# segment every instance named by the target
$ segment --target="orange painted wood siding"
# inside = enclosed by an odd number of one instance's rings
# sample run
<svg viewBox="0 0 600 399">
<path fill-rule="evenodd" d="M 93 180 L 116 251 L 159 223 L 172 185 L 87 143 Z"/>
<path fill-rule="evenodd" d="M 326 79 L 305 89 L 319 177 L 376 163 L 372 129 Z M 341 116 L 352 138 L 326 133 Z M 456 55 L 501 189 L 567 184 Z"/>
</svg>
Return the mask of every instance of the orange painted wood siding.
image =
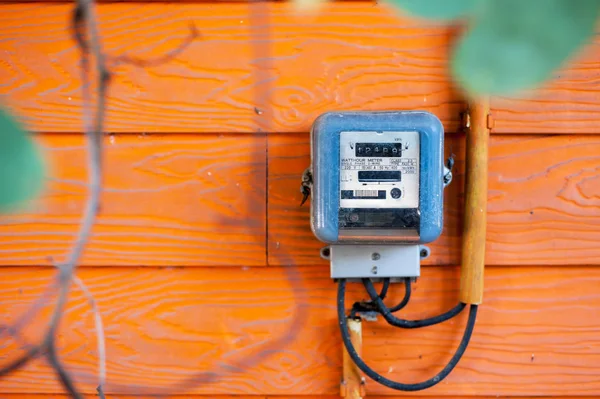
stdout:
<svg viewBox="0 0 600 399">
<path fill-rule="evenodd" d="M 596 135 L 493 135 L 490 144 L 487 247 L 486 264 L 493 265 L 557 265 L 600 264 L 600 138 Z M 324 264 L 318 250 L 324 245 L 315 239 L 308 224 L 309 206 L 299 207 L 302 196 L 298 188 L 299 177 L 310 162 L 309 138 L 307 134 L 297 135 L 269 135 L 269 142 L 269 260 L 270 264 Z M 430 245 L 433 254 L 423 263 L 443 265 L 460 263 L 462 226 L 464 174 L 464 135 L 448 134 L 445 142 L 446 154 L 454 153 L 456 157 L 453 183 L 445 191 L 444 231 L 441 237 Z"/>
<path fill-rule="evenodd" d="M 448 57 L 456 31 L 409 19 L 380 4 L 362 1 L 328 3 L 316 17 L 293 17 L 289 3 L 211 2 L 106 2 L 98 6 L 104 45 L 109 54 L 156 57 L 178 46 L 193 21 L 202 37 L 169 64 L 145 69 L 116 65 L 109 96 L 102 209 L 78 274 L 91 290 L 104 317 L 108 356 L 108 398 L 147 397 L 197 372 L 217 372 L 218 381 L 196 385 L 185 395 L 195 398 L 338 398 L 342 351 L 335 313 L 335 286 L 308 225 L 309 206 L 300 207 L 299 176 L 309 164 L 308 132 L 315 117 L 330 110 L 427 109 L 440 117 L 446 129 L 446 152 L 457 155 L 453 184 L 445 191 L 444 230 L 415 285 L 413 300 L 401 316 L 419 318 L 445 310 L 457 302 L 464 174 L 464 136 L 457 131 L 466 102 L 447 75 Z M 593 397 L 600 394 L 600 294 L 597 289 L 600 278 L 600 123 L 599 40 L 594 41 L 551 80 L 524 99 L 492 98 L 486 289 L 471 345 L 455 371 L 439 386 L 403 397 Z M 0 3 L 0 102 L 18 113 L 44 148 L 48 165 L 47 191 L 19 215 L 0 215 L 0 324 L 11 324 L 43 291 L 52 276 L 51 264 L 63 260 L 74 237 L 86 194 L 86 155 L 81 129 L 78 53 L 67 26 L 72 5 L 68 3 Z M 364 325 L 364 354 L 374 368 L 390 378 L 411 382 L 430 377 L 442 367 L 457 345 L 465 320 L 464 315 L 452 322 L 420 331 L 397 330 L 378 322 Z M 75 289 L 58 339 L 60 352 L 80 388 L 90 397 L 95 393 L 97 358 L 92 312 L 80 292 Z M 0 398 L 65 398 L 54 376 L 42 360 L 0 382 Z M 17 355 L 16 342 L 0 336 L 0 365 Z M 39 336 L 49 305 L 24 334 L 32 340 Z M 367 380 L 368 397 L 399 395 Z M 366 297 L 359 287 L 351 283 L 348 302 Z M 240 371 L 234 367 L 258 354 L 265 355 Z M 389 303 L 400 298 L 395 285 Z"/>
<path fill-rule="evenodd" d="M 200 385 L 192 392 L 205 395 L 228 394 L 276 395 L 336 395 L 339 391 L 342 350 L 335 311 L 336 290 L 325 266 L 256 268 L 228 267 L 215 272 L 214 268 L 178 268 L 164 271 L 154 268 L 83 268 L 78 274 L 94 292 L 105 318 L 109 375 L 108 393 L 138 393 L 144 396 L 177 382 L 196 371 L 210 371 L 222 376 L 217 383 Z M 456 395 L 519 396 L 588 395 L 600 391 L 597 371 L 600 363 L 597 305 L 600 300 L 600 269 L 596 267 L 576 268 L 558 267 L 491 267 L 486 270 L 485 297 L 469 349 L 454 372 L 440 386 L 418 393 L 425 396 Z M 464 313 L 456 319 L 427 329 L 398 330 L 382 322 L 366 324 L 363 335 L 365 359 L 388 377 L 404 381 L 421 380 L 435 374 L 450 357 L 458 344 L 466 318 Z M 81 388 L 94 393 L 96 364 L 93 317 L 83 296 L 74 289 L 71 308 L 66 317 L 60 340 L 64 361 L 78 373 Z M 456 303 L 458 295 L 459 267 L 424 267 L 410 305 L 399 314 L 404 317 L 421 318 L 444 311 Z M 0 286 L 1 303 L 16 314 L 38 297 L 51 279 L 49 269 L 6 268 Z M 0 384 L 0 392 L 59 393 L 61 388 L 41 361 Z M 253 357 L 260 353 L 269 355 L 241 374 L 234 369 L 249 355 Z M 272 350 L 271 343 L 287 335 L 296 323 L 298 327 L 285 347 Z M 365 298 L 363 288 L 352 283 L 348 301 Z M 368 380 L 369 395 L 395 393 Z M 389 298 L 390 303 L 398 302 L 402 294 L 396 291 Z M 293 270 L 293 289 L 290 282 L 289 268 Z"/>
<path fill-rule="evenodd" d="M 116 66 L 110 92 L 108 130 L 114 132 L 305 132 L 320 113 L 336 109 L 423 109 L 436 113 L 450 132 L 457 129 L 464 106 L 459 89 L 449 81 L 447 71 L 452 30 L 401 17 L 388 7 L 377 3 L 357 1 L 328 3 L 316 17 L 295 17 L 288 2 L 275 2 L 262 5 L 254 18 L 250 3 L 118 3 L 100 5 L 99 14 L 106 52 L 115 55 L 128 54 L 143 57 L 157 56 L 175 48 L 189 33 L 189 24 L 193 21 L 203 36 L 173 62 L 155 68 L 141 69 L 126 65 Z M 7 95 L 7 104 L 24 116 L 33 131 L 80 132 L 80 83 L 78 69 L 78 53 L 67 26 L 70 4 L 29 3 L 2 6 L 0 39 L 2 92 Z M 598 53 L 600 42 L 595 42 L 552 81 L 522 100 L 493 98 L 494 132 L 527 133 L 600 133 L 596 77 L 600 62 L 593 55 Z M 268 92 L 269 102 L 258 116 L 255 109 L 262 94 Z M 270 71 L 266 81 L 257 80 L 259 70 Z M 256 51 L 259 43 L 269 47 L 265 55 Z M 257 22 L 270 24 L 262 28 Z"/>
<path fill-rule="evenodd" d="M 196 135 L 172 135 L 111 135 L 105 138 L 105 176 L 100 217 L 93 230 L 94 239 L 81 262 L 86 265 L 129 265 L 133 266 L 154 265 L 203 265 L 218 266 L 241 264 L 257 267 L 266 263 L 265 237 L 266 231 L 266 209 L 265 192 L 267 144 L 265 136 L 208 134 L 199 139 Z M 3 265 L 48 265 L 63 261 L 76 232 L 87 195 L 87 157 L 84 137 L 80 135 L 43 134 L 37 137 L 43 149 L 49 170 L 45 193 L 30 205 L 29 210 L 17 215 L 3 216 L 0 226 L 0 247 Z"/>
<path fill-rule="evenodd" d="M 258 266 L 267 264 L 267 244 L 269 248 L 268 265 L 325 264 L 318 254 L 322 245 L 313 235 L 308 224 L 309 206 L 300 207 L 299 177 L 310 162 L 308 134 L 276 135 L 209 135 L 198 136 L 174 134 L 170 135 L 111 135 L 105 139 L 106 176 L 101 216 L 94 229 L 94 238 L 81 262 L 85 265 L 102 266 L 128 265 L 135 266 L 220 266 L 235 265 Z M 490 152 L 489 221 L 487 264 L 492 265 L 548 264 L 569 265 L 600 263 L 600 216 L 597 211 L 600 182 L 599 170 L 589 165 L 600 165 L 600 138 L 595 135 L 563 135 L 551 136 L 529 135 L 493 135 Z M 43 134 L 37 138 L 43 146 L 50 169 L 46 193 L 32 204 L 29 211 L 4 217 L 0 229 L 0 249 L 5 265 L 49 265 L 63 260 L 76 230 L 85 199 L 86 159 L 84 140 L 81 135 Z M 446 191 L 444 235 L 431 245 L 433 252 L 425 264 L 458 264 L 460 260 L 464 158 L 464 136 L 448 135 L 446 142 L 447 153 L 453 152 L 457 156 L 453 183 Z M 267 168 L 270 180 L 266 188 Z M 269 235 L 265 240 L 268 223 Z"/>
</svg>

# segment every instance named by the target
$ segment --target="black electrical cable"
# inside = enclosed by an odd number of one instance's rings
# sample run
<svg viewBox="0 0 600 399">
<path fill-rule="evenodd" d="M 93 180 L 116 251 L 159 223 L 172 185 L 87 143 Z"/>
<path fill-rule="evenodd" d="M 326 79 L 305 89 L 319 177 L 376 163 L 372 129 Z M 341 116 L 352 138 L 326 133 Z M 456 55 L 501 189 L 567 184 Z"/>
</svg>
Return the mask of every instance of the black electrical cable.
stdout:
<svg viewBox="0 0 600 399">
<path fill-rule="evenodd" d="M 376 304 L 371 301 L 361 301 L 360 302 L 356 302 L 352 305 L 350 316 L 356 318 L 358 313 L 374 312 L 379 312 Z M 390 283 L 390 278 L 383 278 L 383 285 L 381 290 L 378 296 L 383 300 L 387 295 L 389 289 Z"/>
<path fill-rule="evenodd" d="M 375 304 L 372 300 L 367 302 L 362 301 L 360 302 L 355 302 L 351 308 L 350 317 L 354 318 L 358 317 L 357 314 L 360 313 L 372 312 L 381 313 L 376 303 Z M 402 301 L 388 310 L 393 313 L 402 309 L 407 305 L 410 299 L 411 295 L 411 278 L 404 278 L 405 286 L 405 294 Z M 389 287 L 390 283 L 390 278 L 385 278 L 382 289 L 379 296 L 382 300 L 386 297 Z"/>
<path fill-rule="evenodd" d="M 434 325 L 445 321 L 459 314 L 466 306 L 466 304 L 459 302 L 455 307 L 440 315 L 422 320 L 406 320 L 395 317 L 379 297 L 371 281 L 367 278 L 363 278 L 362 281 L 372 301 L 376 304 L 379 311 L 387 322 L 392 325 L 397 327 L 410 329 L 415 328 L 419 328 Z"/>
<path fill-rule="evenodd" d="M 338 283 L 338 291 L 337 306 L 338 318 L 343 342 L 349 355 L 358 368 L 375 381 L 389 388 L 402 391 L 417 391 L 429 388 L 439 383 L 448 376 L 458 363 L 466 350 L 474 328 L 478 306 L 476 305 L 471 305 L 467 323 L 463 337 L 455 353 L 448 364 L 435 376 L 430 379 L 420 383 L 409 384 L 401 383 L 387 379 L 369 367 L 360 357 L 353 346 L 346 321 L 345 308 L 345 289 L 346 279 L 340 279 Z"/>
<path fill-rule="evenodd" d="M 384 278 L 383 283 L 383 285 L 381 291 L 378 296 L 382 300 L 386 298 L 390 284 L 390 278 Z"/>
<path fill-rule="evenodd" d="M 405 285 L 405 293 L 404 297 L 400 303 L 395 306 L 391 308 L 389 308 L 389 311 L 393 313 L 402 309 L 407 305 L 410 299 L 411 295 L 411 278 L 406 278 L 404 279 Z"/>
</svg>

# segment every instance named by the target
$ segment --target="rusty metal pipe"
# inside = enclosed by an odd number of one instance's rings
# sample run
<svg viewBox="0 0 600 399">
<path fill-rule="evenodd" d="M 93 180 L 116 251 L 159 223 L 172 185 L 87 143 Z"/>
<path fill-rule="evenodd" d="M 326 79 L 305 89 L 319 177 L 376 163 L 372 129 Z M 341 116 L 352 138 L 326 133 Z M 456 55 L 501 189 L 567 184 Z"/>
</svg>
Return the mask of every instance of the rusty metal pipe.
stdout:
<svg viewBox="0 0 600 399">
<path fill-rule="evenodd" d="M 460 285 L 460 301 L 467 304 L 481 304 L 483 297 L 485 257 L 486 245 L 487 201 L 488 179 L 488 151 L 490 127 L 489 121 L 490 109 L 489 97 L 483 97 L 469 103 L 469 120 L 466 135 L 466 169 L 464 218 L 462 252 L 461 278 Z"/>
</svg>

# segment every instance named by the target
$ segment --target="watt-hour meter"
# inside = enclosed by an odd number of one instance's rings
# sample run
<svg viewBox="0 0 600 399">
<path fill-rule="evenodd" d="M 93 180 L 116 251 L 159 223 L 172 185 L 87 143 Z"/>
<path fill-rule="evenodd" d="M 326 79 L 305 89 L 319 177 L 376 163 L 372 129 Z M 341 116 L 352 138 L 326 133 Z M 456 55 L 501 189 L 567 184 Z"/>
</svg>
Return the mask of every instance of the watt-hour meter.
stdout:
<svg viewBox="0 0 600 399">
<path fill-rule="evenodd" d="M 340 330 L 346 353 L 358 369 L 375 381 L 390 388 L 403 391 L 416 391 L 432 387 L 447 377 L 464 354 L 474 328 L 480 296 L 469 294 L 481 288 L 483 262 L 475 268 L 468 262 L 463 264 L 463 275 L 461 279 L 461 298 L 456 306 L 436 316 L 418 320 L 403 319 L 394 315 L 410 302 L 412 280 L 420 275 L 420 261 L 426 244 L 440 237 L 443 224 L 443 190 L 451 179 L 452 158 L 444 165 L 443 143 L 444 131 L 440 120 L 429 112 L 415 111 L 392 112 L 333 112 L 322 115 L 314 122 L 311 134 L 311 165 L 303 177 L 302 190 L 306 198 L 311 195 L 311 226 L 316 238 L 329 245 L 322 250 L 322 256 L 330 261 L 331 277 L 338 281 L 337 311 Z M 435 376 L 422 382 L 408 384 L 392 380 L 368 366 L 355 347 L 351 332 L 361 331 L 361 320 L 380 315 L 392 326 L 400 328 L 421 328 L 444 322 L 462 313 L 468 302 L 470 306 L 469 316 L 460 345 L 447 365 Z M 488 181 L 484 171 L 468 169 L 466 214 L 474 215 L 473 209 L 484 209 L 483 195 L 476 195 L 476 205 L 473 200 L 477 180 Z M 355 302 L 348 316 L 345 307 L 346 282 L 361 280 L 371 301 Z M 471 120 L 478 131 L 467 133 L 472 137 L 480 137 L 481 146 L 486 143 L 484 123 L 488 106 L 479 106 Z M 405 297 L 393 307 L 383 303 L 392 282 L 405 283 Z M 475 152 L 472 139 L 467 145 L 467 157 L 482 164 L 486 162 L 487 147 Z M 483 259 L 484 248 L 474 249 L 471 232 L 465 246 L 472 254 L 466 259 Z M 471 215 L 464 228 L 485 224 L 485 219 L 477 220 Z M 381 291 L 377 293 L 372 280 L 383 281 Z"/>
<path fill-rule="evenodd" d="M 395 112 L 334 112 L 321 115 L 313 125 L 311 133 L 312 182 L 311 205 L 311 229 L 318 239 L 327 244 L 331 265 L 331 278 L 350 278 L 371 277 L 378 278 L 419 277 L 421 245 L 433 241 L 441 234 L 443 222 L 443 192 L 444 186 L 443 127 L 439 119 L 430 113 L 418 111 Z"/>
</svg>

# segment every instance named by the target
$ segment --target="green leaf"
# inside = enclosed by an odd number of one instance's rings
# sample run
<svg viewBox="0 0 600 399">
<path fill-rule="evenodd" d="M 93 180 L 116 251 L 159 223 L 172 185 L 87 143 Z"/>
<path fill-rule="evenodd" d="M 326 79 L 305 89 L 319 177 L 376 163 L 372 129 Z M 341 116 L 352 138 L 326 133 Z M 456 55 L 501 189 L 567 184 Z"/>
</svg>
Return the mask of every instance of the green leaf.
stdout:
<svg viewBox="0 0 600 399">
<path fill-rule="evenodd" d="M 453 76 L 470 95 L 512 95 L 524 90 L 534 88 L 552 77 L 553 72 L 562 66 L 593 34 L 600 7 L 599 0 L 487 0 L 479 11 L 471 28 L 458 44 L 454 51 L 451 68 Z"/>
<path fill-rule="evenodd" d="M 391 4 L 416 17 L 438 20 L 450 20 L 462 17 L 470 13 L 481 0 L 386 0 Z"/>
<path fill-rule="evenodd" d="M 0 109 L 0 212 L 8 212 L 16 210 L 23 202 L 32 198 L 40 192 L 43 186 L 44 168 L 41 153 L 33 141 L 32 137 L 21 127 L 13 117 L 4 110 Z"/>
</svg>

